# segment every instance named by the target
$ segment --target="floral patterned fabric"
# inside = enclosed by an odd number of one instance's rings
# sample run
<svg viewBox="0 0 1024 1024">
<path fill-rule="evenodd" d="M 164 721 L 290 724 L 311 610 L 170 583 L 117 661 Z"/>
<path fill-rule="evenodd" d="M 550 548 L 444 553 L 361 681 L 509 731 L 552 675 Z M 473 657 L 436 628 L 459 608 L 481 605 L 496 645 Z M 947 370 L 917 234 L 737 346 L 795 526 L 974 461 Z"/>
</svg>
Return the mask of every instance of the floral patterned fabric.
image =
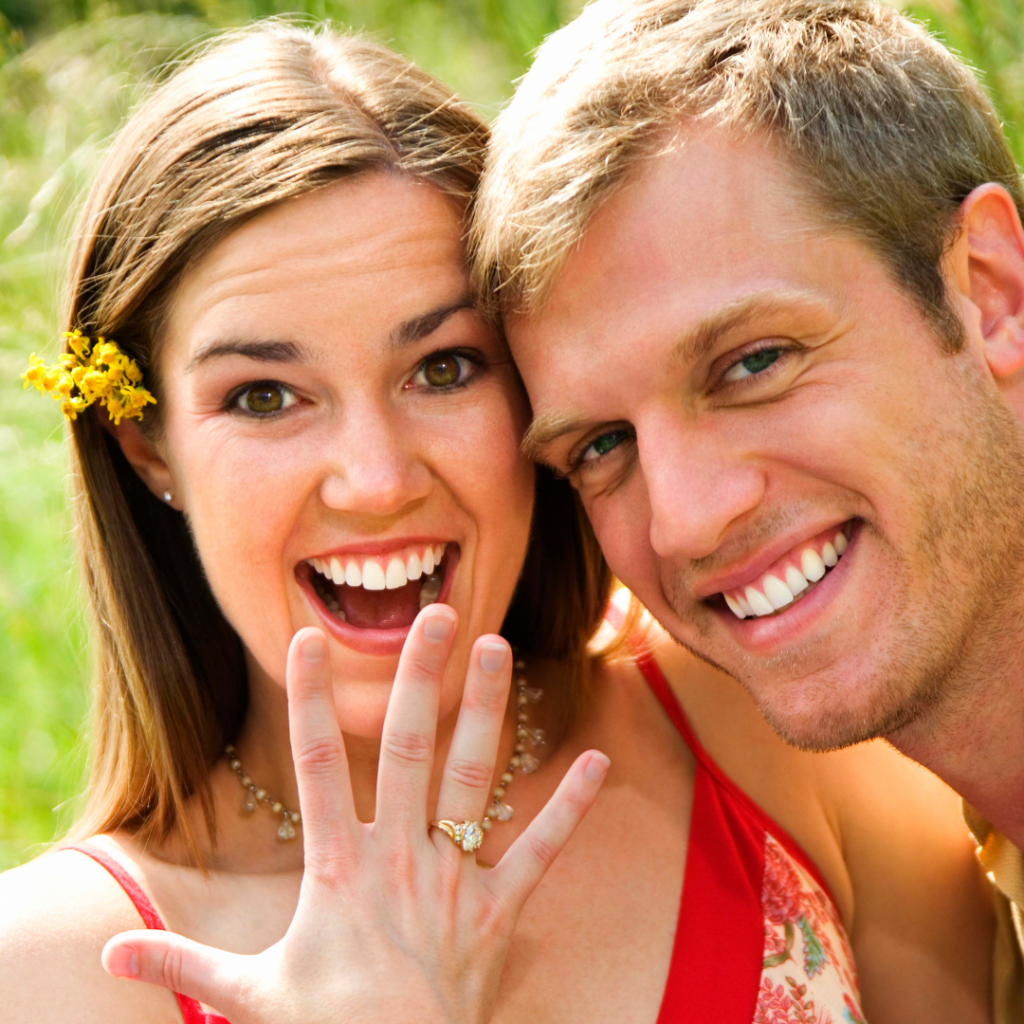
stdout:
<svg viewBox="0 0 1024 1024">
<path fill-rule="evenodd" d="M 765 834 L 765 864 L 762 888 L 762 906 L 764 922 L 764 961 L 753 1024 L 865 1024 L 860 1008 L 859 990 L 852 952 L 836 907 L 804 867 L 770 834 Z"/>
</svg>

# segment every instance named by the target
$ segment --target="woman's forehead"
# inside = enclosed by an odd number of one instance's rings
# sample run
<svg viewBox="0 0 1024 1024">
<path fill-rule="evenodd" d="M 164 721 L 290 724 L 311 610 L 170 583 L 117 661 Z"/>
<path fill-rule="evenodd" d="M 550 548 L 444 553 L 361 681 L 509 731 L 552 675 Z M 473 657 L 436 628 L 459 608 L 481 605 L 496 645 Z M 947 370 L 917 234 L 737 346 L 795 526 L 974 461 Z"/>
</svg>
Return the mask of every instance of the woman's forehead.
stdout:
<svg viewBox="0 0 1024 1024">
<path fill-rule="evenodd" d="M 467 287 L 462 246 L 463 222 L 456 204 L 436 188 L 410 178 L 381 172 L 346 179 L 265 211 L 225 236 L 183 275 L 170 304 L 165 340 L 186 359 L 216 336 L 239 331 L 318 337 L 333 323 L 387 332 L 412 316 L 459 299 Z"/>
</svg>

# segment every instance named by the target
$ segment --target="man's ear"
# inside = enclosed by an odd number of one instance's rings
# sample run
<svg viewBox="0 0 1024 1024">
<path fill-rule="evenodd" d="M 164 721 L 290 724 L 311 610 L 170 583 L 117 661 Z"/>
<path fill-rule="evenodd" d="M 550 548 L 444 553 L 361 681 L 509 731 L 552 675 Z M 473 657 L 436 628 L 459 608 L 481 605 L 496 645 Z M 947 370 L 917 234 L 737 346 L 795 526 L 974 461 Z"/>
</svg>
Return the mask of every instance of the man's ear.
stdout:
<svg viewBox="0 0 1024 1024">
<path fill-rule="evenodd" d="M 97 409 L 104 420 L 104 428 L 115 437 L 125 457 L 136 473 L 154 495 L 163 502 L 180 510 L 180 503 L 176 494 L 171 472 L 156 444 L 143 434 L 136 420 L 124 419 L 115 427 L 103 409 Z"/>
<path fill-rule="evenodd" d="M 960 217 L 961 234 L 956 247 L 961 248 L 966 259 L 966 268 L 960 260 L 959 283 L 969 301 L 977 309 L 978 322 L 985 348 L 984 355 L 992 374 L 998 379 L 1005 380 L 1024 368 L 1024 232 L 1015 203 L 1004 187 L 989 182 L 973 190 L 963 202 Z"/>
</svg>

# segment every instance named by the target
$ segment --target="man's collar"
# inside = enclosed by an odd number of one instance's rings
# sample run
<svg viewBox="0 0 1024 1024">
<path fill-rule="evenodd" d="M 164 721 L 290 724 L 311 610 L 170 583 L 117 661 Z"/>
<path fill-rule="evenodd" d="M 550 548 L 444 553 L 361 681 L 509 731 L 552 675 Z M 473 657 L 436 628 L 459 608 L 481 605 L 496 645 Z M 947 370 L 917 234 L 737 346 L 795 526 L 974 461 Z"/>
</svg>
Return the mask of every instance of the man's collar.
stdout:
<svg viewBox="0 0 1024 1024">
<path fill-rule="evenodd" d="M 1019 908 L 1024 909 L 1024 851 L 1013 844 L 964 801 L 963 810 L 965 819 L 978 845 L 978 857 L 995 885 Z"/>
</svg>

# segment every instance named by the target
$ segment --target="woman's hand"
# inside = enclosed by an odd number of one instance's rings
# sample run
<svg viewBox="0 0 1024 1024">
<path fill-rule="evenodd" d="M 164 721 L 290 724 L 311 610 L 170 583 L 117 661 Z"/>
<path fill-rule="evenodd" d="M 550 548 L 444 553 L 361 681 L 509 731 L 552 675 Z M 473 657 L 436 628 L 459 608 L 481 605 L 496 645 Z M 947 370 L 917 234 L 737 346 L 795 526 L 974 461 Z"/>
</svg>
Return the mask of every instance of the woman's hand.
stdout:
<svg viewBox="0 0 1024 1024">
<path fill-rule="evenodd" d="M 250 956 L 227 953 L 163 931 L 132 931 L 114 936 L 103 950 L 103 964 L 109 973 L 161 985 L 212 1006 L 235 1024 L 355 1024 L 417 1020 L 437 1024 L 473 1024 L 489 1020 L 508 947 L 521 908 L 593 802 L 607 771 L 608 759 L 594 750 L 580 755 L 548 803 L 492 869 L 484 870 L 439 829 L 428 829 L 427 809 L 441 682 L 458 619 L 452 608 L 434 603 L 419 614 L 403 650 L 384 726 L 377 783 L 376 821 L 363 825 L 356 816 L 343 740 L 336 717 L 325 638 L 317 628 L 300 629 L 290 646 L 287 673 L 290 734 L 303 820 L 304 872 L 297 910 L 284 938 L 261 954 Z M 512 654 L 502 638 L 488 635 L 475 643 L 458 722 L 447 758 L 434 819 L 481 820 L 488 801 L 511 678 Z"/>
</svg>

